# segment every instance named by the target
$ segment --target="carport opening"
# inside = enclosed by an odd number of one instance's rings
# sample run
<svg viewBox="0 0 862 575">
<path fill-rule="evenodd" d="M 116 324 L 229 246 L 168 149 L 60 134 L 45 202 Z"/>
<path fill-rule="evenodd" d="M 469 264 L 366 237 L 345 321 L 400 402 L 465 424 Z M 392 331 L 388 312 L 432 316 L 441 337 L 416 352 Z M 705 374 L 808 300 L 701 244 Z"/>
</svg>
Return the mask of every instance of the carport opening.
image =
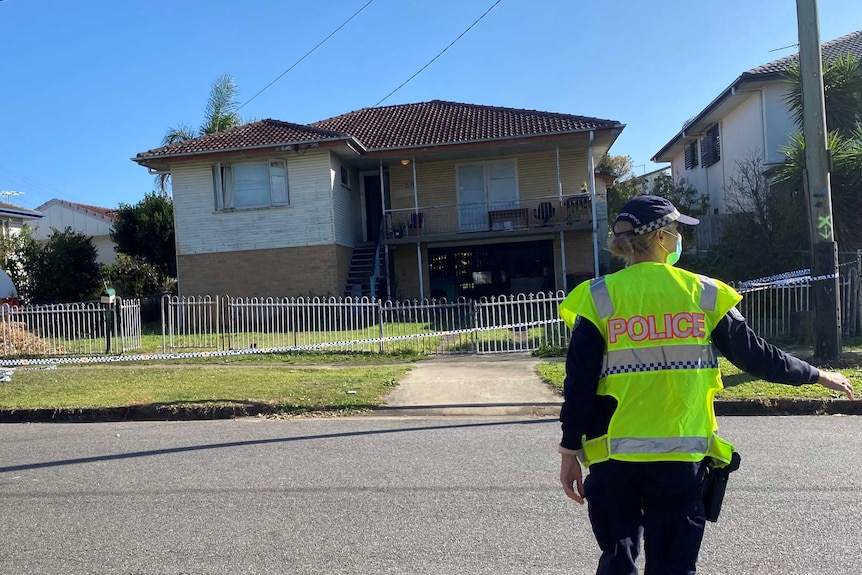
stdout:
<svg viewBox="0 0 862 575">
<path fill-rule="evenodd" d="M 434 248 L 429 249 L 429 270 L 432 298 L 445 297 L 449 300 L 459 297 L 476 298 L 525 293 L 549 292 L 555 290 L 554 252 L 552 240 L 527 242 Z"/>
</svg>

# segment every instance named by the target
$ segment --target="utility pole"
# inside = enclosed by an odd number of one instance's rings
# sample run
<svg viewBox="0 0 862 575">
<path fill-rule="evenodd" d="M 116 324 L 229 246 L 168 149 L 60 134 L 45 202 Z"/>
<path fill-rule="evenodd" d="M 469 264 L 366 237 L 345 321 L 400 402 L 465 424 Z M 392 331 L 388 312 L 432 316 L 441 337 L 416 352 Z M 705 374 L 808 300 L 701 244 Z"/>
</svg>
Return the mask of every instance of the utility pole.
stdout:
<svg viewBox="0 0 862 575">
<path fill-rule="evenodd" d="M 819 34 L 819 19 L 817 9 L 817 0 L 797 0 L 800 72 L 802 82 L 803 132 L 805 144 L 805 169 L 803 173 L 803 184 L 807 199 L 812 258 L 811 275 L 815 280 L 810 283 L 814 304 L 814 355 L 823 359 L 837 359 L 841 350 L 841 323 L 839 302 L 838 257 L 837 244 L 834 240 L 829 169 L 830 161 L 827 145 L 821 48 Z"/>
</svg>

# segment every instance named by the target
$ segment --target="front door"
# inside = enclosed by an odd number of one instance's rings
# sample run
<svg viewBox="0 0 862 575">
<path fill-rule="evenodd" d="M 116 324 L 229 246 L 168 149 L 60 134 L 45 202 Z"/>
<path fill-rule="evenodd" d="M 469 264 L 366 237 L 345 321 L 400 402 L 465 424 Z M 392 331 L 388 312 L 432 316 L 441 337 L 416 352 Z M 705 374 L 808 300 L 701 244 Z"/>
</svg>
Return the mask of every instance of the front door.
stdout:
<svg viewBox="0 0 862 575">
<path fill-rule="evenodd" d="M 380 226 L 382 219 L 382 190 L 379 173 L 363 175 L 365 203 L 364 208 L 365 208 L 366 236 L 369 242 L 376 243 L 379 238 Z"/>
</svg>

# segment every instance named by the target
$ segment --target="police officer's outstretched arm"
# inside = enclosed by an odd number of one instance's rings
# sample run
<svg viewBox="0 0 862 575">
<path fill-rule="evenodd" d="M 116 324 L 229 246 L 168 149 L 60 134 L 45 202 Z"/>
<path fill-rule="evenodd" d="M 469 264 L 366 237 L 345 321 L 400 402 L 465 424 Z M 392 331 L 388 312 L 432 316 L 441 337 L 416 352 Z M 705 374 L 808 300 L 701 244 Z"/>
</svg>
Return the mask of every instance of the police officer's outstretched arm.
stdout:
<svg viewBox="0 0 862 575">
<path fill-rule="evenodd" d="M 792 385 L 812 384 L 816 383 L 826 388 L 841 392 L 851 400 L 855 399 L 853 386 L 845 376 L 838 372 L 820 370 L 806 362 L 791 355 L 767 342 L 751 329 L 737 310 L 733 308 L 721 321 L 712 332 L 713 343 L 730 362 L 745 372 L 770 382 Z"/>
</svg>

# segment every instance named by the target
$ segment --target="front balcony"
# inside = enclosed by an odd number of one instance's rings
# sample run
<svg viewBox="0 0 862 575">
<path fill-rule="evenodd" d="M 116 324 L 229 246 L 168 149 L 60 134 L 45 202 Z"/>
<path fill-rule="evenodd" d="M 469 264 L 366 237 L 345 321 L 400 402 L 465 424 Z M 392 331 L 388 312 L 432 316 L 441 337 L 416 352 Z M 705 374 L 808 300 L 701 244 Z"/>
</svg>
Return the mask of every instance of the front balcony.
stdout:
<svg viewBox="0 0 862 575">
<path fill-rule="evenodd" d="M 538 197 L 487 203 L 423 206 L 412 208 L 386 210 L 386 243 L 393 244 L 435 241 L 476 240 L 504 237 L 537 235 L 570 230 L 590 230 L 592 226 L 592 209 L 590 195 L 586 193 L 561 197 L 557 196 Z"/>
</svg>

